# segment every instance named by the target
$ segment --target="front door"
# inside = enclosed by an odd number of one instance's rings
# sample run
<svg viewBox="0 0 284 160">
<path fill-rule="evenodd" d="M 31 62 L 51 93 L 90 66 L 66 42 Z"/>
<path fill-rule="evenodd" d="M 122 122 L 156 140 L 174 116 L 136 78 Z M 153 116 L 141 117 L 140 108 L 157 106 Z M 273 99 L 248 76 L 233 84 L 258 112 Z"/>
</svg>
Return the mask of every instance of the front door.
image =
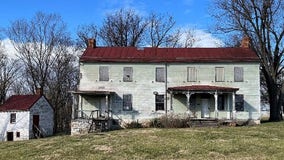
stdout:
<svg viewBox="0 0 284 160">
<path fill-rule="evenodd" d="M 7 141 L 13 141 L 13 136 L 14 138 L 13 133 L 13 132 L 7 132 Z"/>
<path fill-rule="evenodd" d="M 201 108 L 202 106 L 201 111 L 201 117 L 204 118 L 209 118 L 209 99 L 201 99 Z"/>
</svg>

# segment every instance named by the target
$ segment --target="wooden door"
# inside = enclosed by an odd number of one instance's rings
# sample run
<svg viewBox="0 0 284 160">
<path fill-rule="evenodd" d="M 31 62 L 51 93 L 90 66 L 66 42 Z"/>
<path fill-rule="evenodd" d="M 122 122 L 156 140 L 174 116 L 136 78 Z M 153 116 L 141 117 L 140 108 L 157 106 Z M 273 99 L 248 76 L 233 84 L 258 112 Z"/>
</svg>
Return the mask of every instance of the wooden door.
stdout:
<svg viewBox="0 0 284 160">
<path fill-rule="evenodd" d="M 39 127 L 39 115 L 33 115 L 33 126 Z"/>
<path fill-rule="evenodd" d="M 7 141 L 13 141 L 13 136 L 14 138 L 13 133 L 13 132 L 7 132 Z"/>
</svg>

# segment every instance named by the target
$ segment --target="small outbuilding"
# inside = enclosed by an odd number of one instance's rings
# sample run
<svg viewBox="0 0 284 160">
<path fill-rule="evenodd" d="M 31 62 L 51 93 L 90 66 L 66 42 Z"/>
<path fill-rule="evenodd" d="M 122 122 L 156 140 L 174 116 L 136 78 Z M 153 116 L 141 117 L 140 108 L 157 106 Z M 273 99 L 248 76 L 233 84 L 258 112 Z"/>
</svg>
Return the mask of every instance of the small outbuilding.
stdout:
<svg viewBox="0 0 284 160">
<path fill-rule="evenodd" d="M 54 126 L 54 110 L 44 95 L 38 94 L 34 95 L 14 95 L 9 98 L 4 104 L 0 106 L 0 141 L 8 141 L 27 140 L 33 138 L 39 138 L 47 136 L 51 136 L 53 134 Z"/>
</svg>

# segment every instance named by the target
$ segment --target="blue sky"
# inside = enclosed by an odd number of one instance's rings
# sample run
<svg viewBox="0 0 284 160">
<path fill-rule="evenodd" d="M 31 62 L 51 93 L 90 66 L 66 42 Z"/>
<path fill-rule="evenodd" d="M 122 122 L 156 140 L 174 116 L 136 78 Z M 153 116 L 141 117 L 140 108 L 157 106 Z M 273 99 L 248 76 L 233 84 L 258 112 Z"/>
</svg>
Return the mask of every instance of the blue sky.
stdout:
<svg viewBox="0 0 284 160">
<path fill-rule="evenodd" d="M 207 31 L 212 23 L 212 19 L 208 13 L 208 9 L 211 4 L 211 0 L 148 0 L 58 0 L 54 1 L 50 0 L 7 0 L 1 1 L 0 10 L 0 27 L 7 27 L 10 23 L 12 21 L 22 18 L 26 18 L 28 19 L 34 16 L 36 12 L 41 11 L 47 13 L 56 13 L 62 16 L 63 19 L 67 24 L 69 32 L 75 32 L 78 26 L 82 24 L 94 23 L 100 25 L 107 12 L 112 12 L 121 8 L 129 8 L 133 9 L 138 13 L 142 15 L 146 15 L 151 12 L 160 13 L 167 13 L 171 15 L 175 18 L 177 27 L 190 27 Z"/>
</svg>

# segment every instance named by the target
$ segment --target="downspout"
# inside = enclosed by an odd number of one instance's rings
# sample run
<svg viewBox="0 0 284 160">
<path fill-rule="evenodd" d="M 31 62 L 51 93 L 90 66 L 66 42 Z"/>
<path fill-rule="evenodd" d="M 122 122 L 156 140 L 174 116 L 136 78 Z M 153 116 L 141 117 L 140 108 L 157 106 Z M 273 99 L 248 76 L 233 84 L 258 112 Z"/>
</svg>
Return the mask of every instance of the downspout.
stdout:
<svg viewBox="0 0 284 160">
<path fill-rule="evenodd" d="M 167 117 L 167 111 L 168 113 L 167 108 L 167 92 L 168 84 L 167 86 L 168 81 L 167 72 L 167 64 L 165 61 L 165 112 Z"/>
</svg>

